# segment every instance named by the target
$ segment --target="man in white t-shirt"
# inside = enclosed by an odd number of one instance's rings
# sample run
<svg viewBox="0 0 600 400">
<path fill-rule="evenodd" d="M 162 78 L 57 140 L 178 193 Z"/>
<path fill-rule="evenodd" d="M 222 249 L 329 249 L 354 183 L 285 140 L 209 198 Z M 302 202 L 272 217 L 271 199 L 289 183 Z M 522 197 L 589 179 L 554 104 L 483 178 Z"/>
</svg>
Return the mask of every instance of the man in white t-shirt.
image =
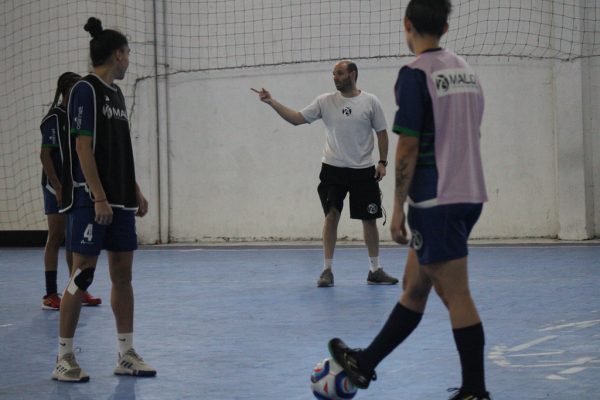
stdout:
<svg viewBox="0 0 600 400">
<path fill-rule="evenodd" d="M 326 128 L 326 144 L 323 152 L 322 165 L 318 190 L 325 216 L 323 231 L 324 268 L 317 283 L 317 287 L 330 287 L 334 285 L 332 269 L 334 251 L 337 238 L 337 229 L 346 194 L 350 193 L 350 218 L 362 220 L 365 241 L 370 259 L 370 268 L 367 279 L 368 284 L 396 284 L 399 280 L 390 276 L 379 266 L 379 235 L 375 219 L 382 217 L 381 194 L 378 183 L 386 174 L 388 146 L 387 125 L 381 104 L 377 97 L 361 90 L 356 87 L 358 71 L 356 64 L 346 59 L 334 64 L 333 77 L 337 92 L 321 94 L 311 104 L 299 111 L 292 110 L 273 99 L 267 90 L 251 89 L 259 94 L 260 100 L 268 104 L 284 119 L 294 125 L 300 125 L 322 119 Z M 380 159 L 375 167 L 372 157 L 374 146 L 373 132 L 376 132 Z"/>
</svg>

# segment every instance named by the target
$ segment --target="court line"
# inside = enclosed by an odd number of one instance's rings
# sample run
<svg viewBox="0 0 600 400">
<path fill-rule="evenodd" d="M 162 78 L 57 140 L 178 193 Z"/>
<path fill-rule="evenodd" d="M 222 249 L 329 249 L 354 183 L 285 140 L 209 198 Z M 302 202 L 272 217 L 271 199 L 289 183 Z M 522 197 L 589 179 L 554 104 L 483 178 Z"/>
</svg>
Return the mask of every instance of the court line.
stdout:
<svg viewBox="0 0 600 400">
<path fill-rule="evenodd" d="M 569 323 L 558 325 L 553 326 L 540 329 L 540 331 L 547 331 L 556 330 L 560 329 L 573 327 L 578 328 L 586 328 L 591 327 L 600 323 L 600 320 L 589 320 L 587 321 L 583 321 L 579 322 Z"/>
<path fill-rule="evenodd" d="M 517 352 L 547 341 L 552 340 L 558 337 L 559 336 L 554 335 L 550 335 L 544 337 L 533 340 L 514 347 L 507 350 L 509 352 Z"/>
</svg>

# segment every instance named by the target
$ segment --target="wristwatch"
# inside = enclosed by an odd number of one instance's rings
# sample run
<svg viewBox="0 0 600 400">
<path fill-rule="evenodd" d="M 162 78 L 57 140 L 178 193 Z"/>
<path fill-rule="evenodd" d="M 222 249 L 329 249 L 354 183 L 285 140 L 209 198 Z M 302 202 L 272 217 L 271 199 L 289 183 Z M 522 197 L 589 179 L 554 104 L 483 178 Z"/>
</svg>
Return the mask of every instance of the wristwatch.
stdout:
<svg viewBox="0 0 600 400">
<path fill-rule="evenodd" d="M 387 167 L 388 163 L 388 161 L 386 160 L 380 160 L 379 159 L 378 164 L 383 164 L 384 167 Z"/>
</svg>

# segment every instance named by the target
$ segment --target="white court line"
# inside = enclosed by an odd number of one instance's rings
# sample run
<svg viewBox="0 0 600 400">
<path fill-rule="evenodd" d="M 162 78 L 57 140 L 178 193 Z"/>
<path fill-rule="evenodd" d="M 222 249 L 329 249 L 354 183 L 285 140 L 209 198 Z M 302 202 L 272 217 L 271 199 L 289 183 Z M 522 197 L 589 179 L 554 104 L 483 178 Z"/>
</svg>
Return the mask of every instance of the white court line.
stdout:
<svg viewBox="0 0 600 400">
<path fill-rule="evenodd" d="M 526 357 L 545 356 L 563 354 L 565 353 L 564 349 L 559 351 L 548 352 L 538 353 L 516 354 L 510 354 L 506 356 L 510 357 Z"/>
<path fill-rule="evenodd" d="M 557 338 L 559 336 L 553 335 L 549 335 L 551 336 L 547 336 L 537 339 L 525 343 L 514 347 L 507 350 L 509 352 L 517 352 L 531 347 L 544 342 Z"/>
<path fill-rule="evenodd" d="M 559 372 L 559 374 L 565 375 L 574 374 L 575 374 L 584 370 L 588 368 L 585 367 L 572 367 Z"/>
<path fill-rule="evenodd" d="M 9 327 L 14 325 L 12 324 L 2 324 L 4 325 L 0 325 L 0 328 Z"/>
<path fill-rule="evenodd" d="M 547 331 L 556 330 L 560 329 L 573 327 L 580 328 L 588 328 L 600 323 L 600 320 L 590 320 L 588 321 L 584 321 L 572 323 L 568 323 L 549 327 L 541 329 L 539 330 L 542 331 Z"/>
<path fill-rule="evenodd" d="M 593 362 L 594 358 L 592 357 L 582 357 L 571 361 L 557 362 L 551 362 L 532 364 L 512 364 L 505 359 L 495 359 L 494 363 L 499 366 L 513 368 L 529 368 L 533 369 L 538 368 L 563 367 L 565 368 L 570 367 L 575 367 L 589 363 Z"/>
</svg>

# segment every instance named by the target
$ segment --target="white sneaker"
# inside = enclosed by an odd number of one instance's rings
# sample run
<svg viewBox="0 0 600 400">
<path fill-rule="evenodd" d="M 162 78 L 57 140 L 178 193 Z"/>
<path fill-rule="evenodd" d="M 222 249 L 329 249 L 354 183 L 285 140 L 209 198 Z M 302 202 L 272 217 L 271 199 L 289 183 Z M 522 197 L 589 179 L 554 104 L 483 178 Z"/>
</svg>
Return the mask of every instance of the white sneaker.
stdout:
<svg viewBox="0 0 600 400">
<path fill-rule="evenodd" d="M 117 366 L 114 371 L 114 374 L 119 375 L 130 375 L 144 377 L 152 377 L 156 375 L 156 370 L 148 364 L 137 354 L 133 348 L 130 348 L 125 354 L 121 355 L 119 353 L 119 358 Z"/>
<path fill-rule="evenodd" d="M 89 376 L 81 369 L 76 360 L 73 352 L 65 354 L 61 359 L 57 359 L 57 363 L 52 373 L 52 379 L 65 382 L 85 382 L 89 381 Z"/>
</svg>

